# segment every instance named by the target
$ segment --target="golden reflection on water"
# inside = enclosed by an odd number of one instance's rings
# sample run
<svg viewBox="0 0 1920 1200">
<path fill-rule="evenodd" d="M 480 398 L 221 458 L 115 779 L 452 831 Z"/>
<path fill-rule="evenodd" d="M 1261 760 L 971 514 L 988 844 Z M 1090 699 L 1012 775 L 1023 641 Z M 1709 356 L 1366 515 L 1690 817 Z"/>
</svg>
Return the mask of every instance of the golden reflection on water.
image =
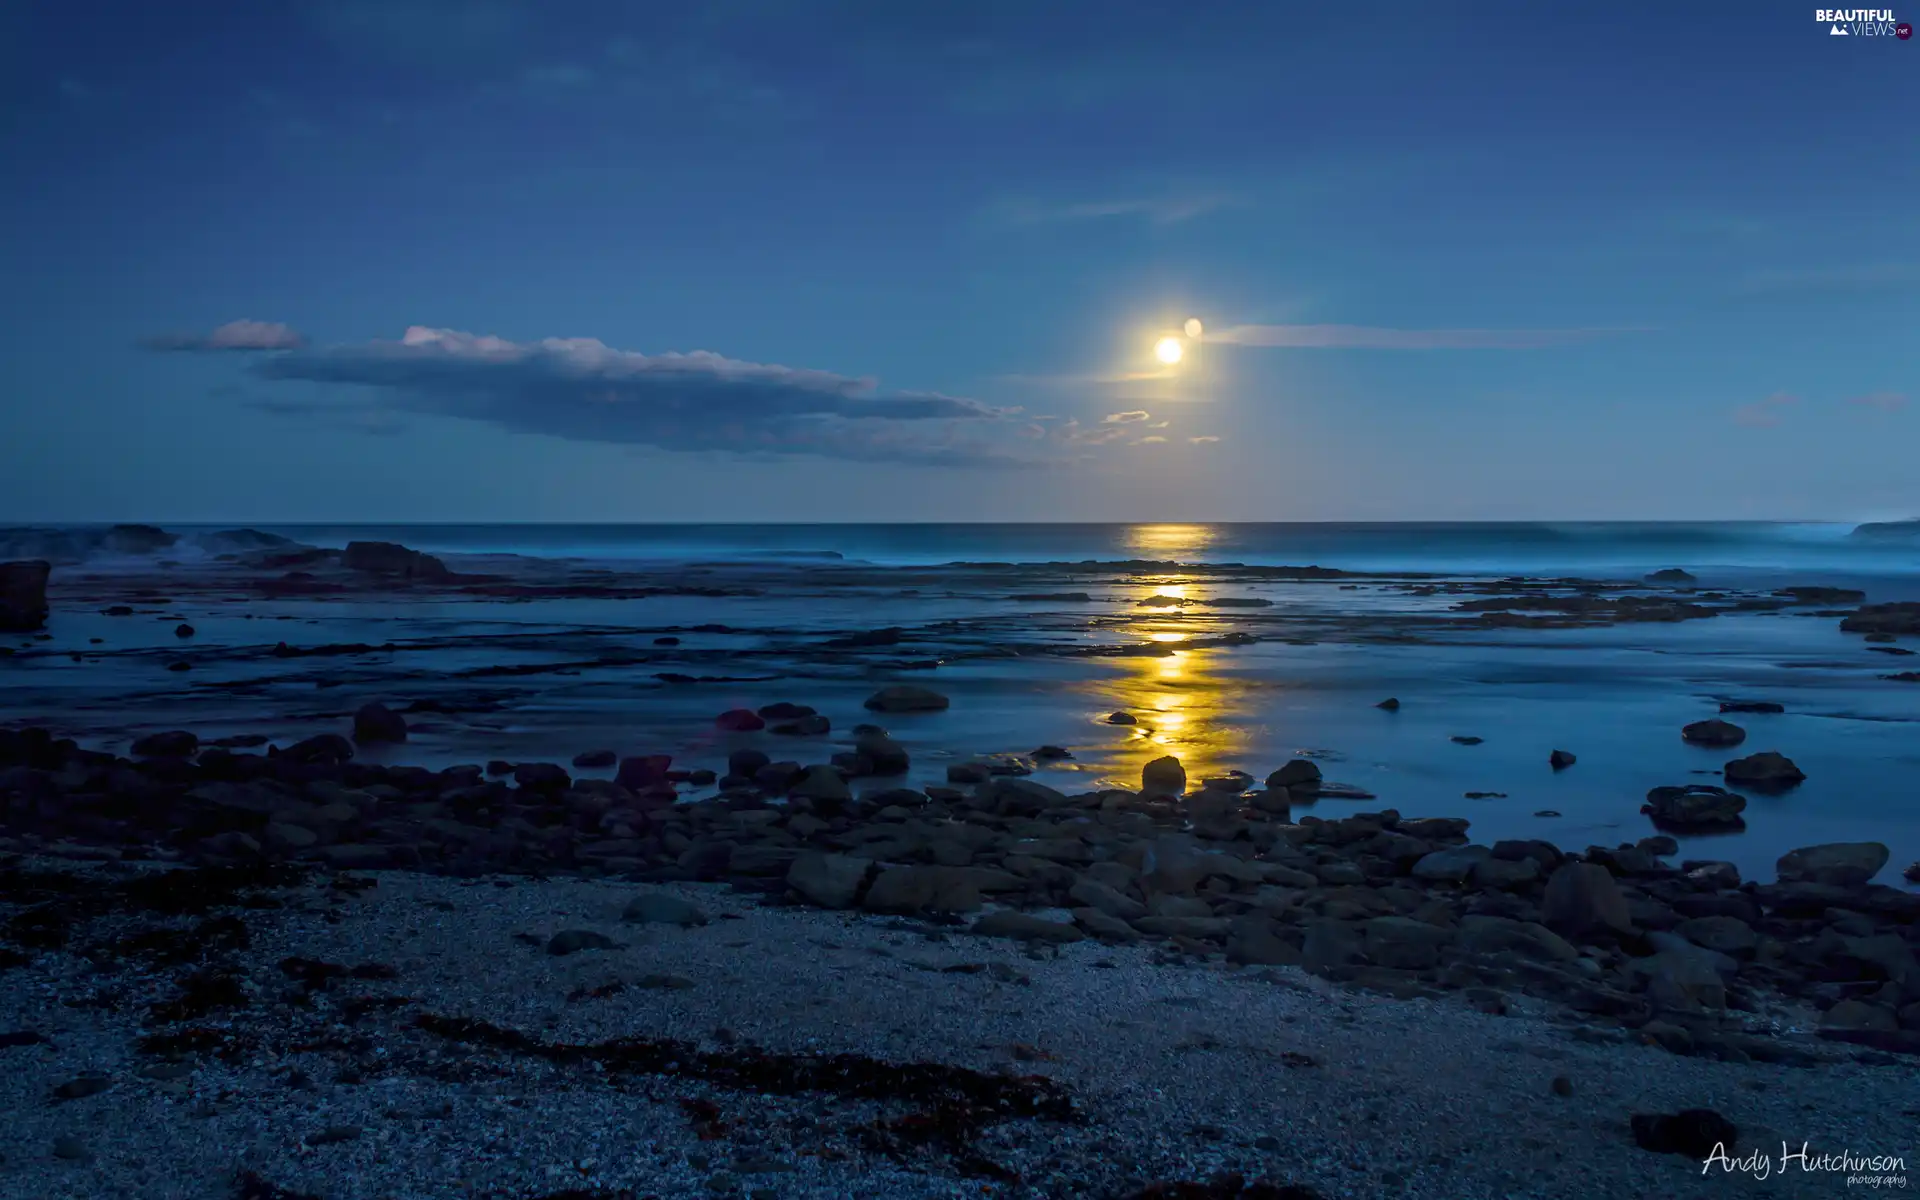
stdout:
<svg viewBox="0 0 1920 1200">
<path fill-rule="evenodd" d="M 1200 555 L 1218 540 L 1218 531 L 1214 526 L 1202 524 L 1147 524 L 1129 526 L 1126 532 L 1125 546 L 1131 552 L 1150 557 L 1187 559 Z"/>
<path fill-rule="evenodd" d="M 1192 787 L 1204 776 L 1223 774 L 1235 766 L 1245 743 L 1244 734 L 1228 701 L 1240 691 L 1215 671 L 1225 651 L 1218 649 L 1179 649 L 1170 654 L 1133 656 L 1106 660 L 1114 674 L 1094 686 L 1104 710 L 1121 709 L 1134 715 L 1138 722 L 1099 762 L 1100 775 L 1117 786 L 1139 788 L 1141 769 L 1148 761 L 1167 755 L 1180 757 Z M 1174 646 L 1190 635 L 1162 631 L 1149 634 L 1152 641 Z"/>
</svg>

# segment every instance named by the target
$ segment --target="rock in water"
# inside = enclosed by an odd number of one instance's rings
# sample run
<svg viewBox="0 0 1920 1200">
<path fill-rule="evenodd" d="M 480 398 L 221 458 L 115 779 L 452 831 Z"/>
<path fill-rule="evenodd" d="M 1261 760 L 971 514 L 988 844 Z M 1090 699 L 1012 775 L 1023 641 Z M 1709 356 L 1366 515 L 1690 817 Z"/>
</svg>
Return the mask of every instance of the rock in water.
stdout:
<svg viewBox="0 0 1920 1200">
<path fill-rule="evenodd" d="M 1656 827 L 1682 833 L 1701 831 L 1729 831 L 1744 828 L 1742 813 L 1747 805 L 1746 797 L 1720 788 L 1702 785 L 1656 787 L 1650 790 L 1641 812 L 1650 815 Z"/>
<path fill-rule="evenodd" d="M 1142 795 L 1180 795 L 1185 791 L 1186 773 L 1179 759 L 1173 756 L 1165 756 L 1148 762 L 1142 769 Z"/>
<path fill-rule="evenodd" d="M 1720 719 L 1709 719 L 1688 724 L 1682 730 L 1683 740 L 1696 745 L 1715 746 L 1732 746 L 1744 742 L 1747 732 L 1737 725 Z"/>
<path fill-rule="evenodd" d="M 405 718 L 380 703 L 374 702 L 362 706 L 355 714 L 353 737 L 355 742 L 363 744 L 374 743 L 402 743 L 407 740 L 408 728 Z"/>
<path fill-rule="evenodd" d="M 856 738 L 855 753 L 865 757 L 871 765 L 873 774 L 885 776 L 904 774 L 910 769 L 910 758 L 904 747 L 883 733 L 865 733 Z"/>
<path fill-rule="evenodd" d="M 1137 723 L 1137 719 L 1132 714 L 1122 711 L 1117 711 L 1110 714 L 1105 722 L 1114 725 L 1133 725 Z"/>
<path fill-rule="evenodd" d="M 0 631 L 21 632 L 39 630 L 44 624 L 49 611 L 46 597 L 46 588 L 51 568 L 50 562 L 42 560 L 0 563 Z"/>
<path fill-rule="evenodd" d="M 452 574 L 442 561 L 435 556 L 416 551 L 395 543 L 367 541 L 348 542 L 342 554 L 342 563 L 347 569 L 367 573 L 397 576 L 409 580 L 435 581 L 448 579 Z"/>
<path fill-rule="evenodd" d="M 1696 577 L 1683 569 L 1675 568 L 1668 568 L 1651 573 L 1645 577 L 1647 582 L 1671 584 L 1692 584 L 1697 582 Z"/>
<path fill-rule="evenodd" d="M 1813 883 L 1850 887 L 1864 885 L 1885 866 L 1891 855 L 1885 844 L 1866 842 L 1824 844 L 1796 849 L 1781 857 L 1776 866 L 1779 880 L 1784 883 Z"/>
<path fill-rule="evenodd" d="M 948 697 L 930 689 L 912 685 L 898 685 L 883 689 L 869 697 L 865 702 L 866 709 L 881 712 L 920 712 L 945 710 L 951 705 Z"/>
<path fill-rule="evenodd" d="M 1380 702 L 1375 706 L 1381 709 L 1389 711 L 1398 711 L 1401 706 L 1400 701 L 1396 698 L 1389 698 Z"/>
<path fill-rule="evenodd" d="M 183 639 L 193 638 L 196 634 L 196 629 L 190 624 L 184 622 L 176 626 L 175 631 L 176 637 Z"/>
<path fill-rule="evenodd" d="M 1731 1153 L 1738 1138 L 1737 1126 L 1712 1109 L 1689 1109 L 1673 1114 L 1632 1114 L 1631 1125 L 1634 1139 L 1641 1148 L 1657 1153 L 1679 1154 L 1704 1161 L 1718 1146 Z"/>
<path fill-rule="evenodd" d="M 130 753 L 139 758 L 190 758 L 198 751 L 198 736 L 189 731 L 165 731 L 144 736 L 133 743 Z"/>
<path fill-rule="evenodd" d="M 1732 783 L 1758 788 L 1782 788 L 1796 785 L 1807 777 L 1790 759 L 1774 751 L 1765 751 L 1728 762 L 1724 769 L 1725 778 Z"/>
<path fill-rule="evenodd" d="M 729 732 L 754 732 L 765 728 L 766 720 L 752 709 L 734 709 L 721 713 L 716 719 L 715 724 L 718 729 Z"/>
<path fill-rule="evenodd" d="M 1271 790 L 1282 790 L 1298 787 L 1309 791 L 1318 787 L 1323 775 L 1315 762 L 1305 759 L 1294 759 L 1270 774 L 1266 781 L 1267 788 Z"/>
<path fill-rule="evenodd" d="M 818 765 L 807 768 L 805 774 L 791 784 L 788 791 L 791 796 L 819 801 L 830 801 L 845 802 L 851 799 L 851 793 L 844 778 L 831 766 Z"/>
<path fill-rule="evenodd" d="M 1573 765 L 1578 760 L 1573 753 L 1557 749 L 1552 751 L 1549 757 L 1550 766 L 1555 770 L 1561 770 Z"/>
</svg>

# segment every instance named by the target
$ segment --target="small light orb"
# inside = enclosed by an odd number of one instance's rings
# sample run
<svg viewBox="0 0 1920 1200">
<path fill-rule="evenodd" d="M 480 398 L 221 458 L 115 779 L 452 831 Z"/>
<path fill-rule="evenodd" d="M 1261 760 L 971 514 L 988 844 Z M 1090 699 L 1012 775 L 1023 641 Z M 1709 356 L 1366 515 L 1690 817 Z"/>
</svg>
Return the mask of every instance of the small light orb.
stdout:
<svg viewBox="0 0 1920 1200">
<path fill-rule="evenodd" d="M 1188 318 L 1184 325 L 1185 334 L 1190 339 L 1197 340 L 1202 337 L 1204 330 L 1202 323 L 1198 318 Z"/>
<path fill-rule="evenodd" d="M 1164 337 L 1157 342 L 1154 351 L 1157 358 L 1163 363 L 1169 365 L 1177 364 L 1183 356 L 1183 346 L 1177 338 L 1171 337 Z"/>
</svg>

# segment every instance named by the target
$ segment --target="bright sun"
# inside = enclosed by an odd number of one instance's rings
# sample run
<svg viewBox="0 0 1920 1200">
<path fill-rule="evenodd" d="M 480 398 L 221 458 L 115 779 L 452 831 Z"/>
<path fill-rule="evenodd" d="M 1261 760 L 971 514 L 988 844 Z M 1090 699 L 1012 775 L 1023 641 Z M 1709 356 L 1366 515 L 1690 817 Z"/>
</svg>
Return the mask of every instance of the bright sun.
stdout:
<svg viewBox="0 0 1920 1200">
<path fill-rule="evenodd" d="M 1164 337 L 1157 342 L 1154 349 L 1156 357 L 1164 364 L 1171 365 L 1178 363 L 1183 356 L 1183 348 L 1181 342 L 1175 337 Z"/>
</svg>

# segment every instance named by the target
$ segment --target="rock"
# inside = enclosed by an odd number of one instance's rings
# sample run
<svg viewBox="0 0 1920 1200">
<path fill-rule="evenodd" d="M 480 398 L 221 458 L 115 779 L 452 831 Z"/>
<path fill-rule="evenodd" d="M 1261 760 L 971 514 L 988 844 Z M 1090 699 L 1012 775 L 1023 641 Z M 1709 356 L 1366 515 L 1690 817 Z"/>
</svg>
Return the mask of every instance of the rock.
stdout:
<svg viewBox="0 0 1920 1200">
<path fill-rule="evenodd" d="M 816 715 L 816 710 L 809 706 L 782 701 L 763 706 L 757 711 L 757 715 L 767 721 L 790 720 Z"/>
<path fill-rule="evenodd" d="M 369 541 L 350 541 L 342 552 L 341 563 L 346 569 L 360 572 L 399 576 L 410 581 L 441 581 L 451 578 L 452 574 L 442 561 L 436 557 L 393 543 Z"/>
<path fill-rule="evenodd" d="M 30 632 L 42 628 L 49 613 L 46 589 L 52 565 L 43 559 L 0 563 L 0 632 Z"/>
<path fill-rule="evenodd" d="M 1482 744 L 1484 739 L 1477 736 L 1463 736 L 1457 735 L 1450 738 L 1453 743 L 1465 746 L 1473 746 Z"/>
<path fill-rule="evenodd" d="M 591 930 L 572 929 L 558 932 L 546 943 L 546 953 L 553 956 L 563 956 L 587 950 L 605 950 L 617 948 L 617 944 L 607 937 Z"/>
<path fill-rule="evenodd" d="M 1317 764 L 1309 759 L 1294 759 L 1270 774 L 1266 781 L 1266 787 L 1271 790 L 1299 788 L 1313 790 L 1321 782 L 1322 774 Z"/>
<path fill-rule="evenodd" d="M 1723 771 L 1728 782 L 1758 788 L 1779 788 L 1793 786 L 1807 777 L 1791 760 L 1775 751 L 1766 751 L 1728 762 Z"/>
<path fill-rule="evenodd" d="M 1049 744 L 1038 747 L 1031 753 L 1031 757 L 1037 760 L 1064 760 L 1073 758 L 1071 751 L 1063 747 Z"/>
<path fill-rule="evenodd" d="M 809 851 L 796 857 L 786 877 L 787 885 L 809 902 L 824 908 L 841 909 L 852 907 L 872 863 L 866 858 Z"/>
<path fill-rule="evenodd" d="M 1570 1097 L 1574 1091 L 1574 1087 L 1569 1077 L 1563 1075 L 1554 1077 L 1550 1084 L 1550 1090 L 1556 1097 Z"/>
<path fill-rule="evenodd" d="M 1656 571 L 1645 576 L 1645 580 L 1652 583 L 1689 585 L 1697 582 L 1697 578 L 1685 570 L 1677 568 L 1669 568 Z"/>
<path fill-rule="evenodd" d="M 1833 843 L 1800 848 L 1789 852 L 1776 862 L 1778 877 L 1781 883 L 1808 883 L 1853 887 L 1865 884 L 1885 866 L 1890 856 L 1889 848 L 1879 843 Z"/>
<path fill-rule="evenodd" d="M 261 832 L 262 842 L 268 847 L 282 853 L 296 853 L 314 847 L 319 841 L 319 834 L 301 825 L 275 821 L 267 824 Z"/>
<path fill-rule="evenodd" d="M 1577 938 L 1596 933 L 1626 933 L 1632 928 L 1626 901 L 1611 873 L 1597 863 L 1564 863 L 1549 878 L 1542 901 L 1541 921 L 1549 928 L 1565 936 Z"/>
<path fill-rule="evenodd" d="M 1531 857 L 1515 859 L 1488 858 L 1478 862 L 1473 866 L 1470 879 L 1474 886 L 1484 889 L 1510 889 L 1523 886 L 1539 879 L 1542 873 L 1541 863 Z"/>
<path fill-rule="evenodd" d="M 1186 773 L 1179 759 L 1173 756 L 1164 756 L 1147 763 L 1142 770 L 1142 796 L 1165 795 L 1179 796 L 1185 791 Z"/>
<path fill-rule="evenodd" d="M 615 751 L 608 749 L 581 752 L 571 760 L 574 767 L 588 769 L 601 769 L 615 765 L 619 757 Z"/>
<path fill-rule="evenodd" d="M 972 926 L 972 932 L 984 936 L 1010 938 L 1016 940 L 1064 944 L 1084 940 L 1084 934 L 1074 926 L 1040 918 L 1012 910 L 999 910 L 978 919 Z"/>
<path fill-rule="evenodd" d="M 1301 955 L 1302 966 L 1314 971 L 1322 971 L 1347 965 L 1359 958 L 1364 951 L 1360 932 L 1350 922 L 1321 918 L 1307 921 Z"/>
<path fill-rule="evenodd" d="M 198 737 L 190 731 L 165 731 L 144 736 L 133 743 L 130 753 L 138 758 L 190 758 L 198 751 Z"/>
<path fill-rule="evenodd" d="M 1908 866 L 1903 873 L 1905 879 L 1910 882 L 1916 883 L 1920 883 L 1920 860 Z"/>
<path fill-rule="evenodd" d="M 347 739 L 336 734 L 321 734 L 302 740 L 280 752 L 280 756 L 290 762 L 315 765 L 334 765 L 352 760 L 354 753 L 353 746 Z"/>
<path fill-rule="evenodd" d="M 70 1161 L 86 1162 L 92 1159 L 92 1153 L 86 1143 L 79 1138 L 71 1135 L 57 1135 L 52 1141 L 52 1152 L 55 1157 Z"/>
<path fill-rule="evenodd" d="M 359 744 L 380 743 L 404 743 L 408 736 L 408 726 L 404 717 L 380 703 L 373 702 L 364 705 L 356 712 L 353 723 L 353 740 Z"/>
<path fill-rule="evenodd" d="M 1737 1126 L 1715 1111 L 1710 1109 L 1688 1109 L 1675 1114 L 1633 1114 L 1629 1123 L 1636 1145 L 1651 1152 L 1676 1154 L 1704 1162 L 1719 1147 L 1730 1155 L 1738 1140 Z"/>
<path fill-rule="evenodd" d="M 550 763 L 522 763 L 516 765 L 513 771 L 513 778 L 517 786 L 525 791 L 543 794 L 558 794 L 571 786 L 571 778 L 565 769 Z"/>
<path fill-rule="evenodd" d="M 102 1075 L 89 1074 L 80 1076 L 57 1085 L 52 1090 L 52 1096 L 54 1100 L 62 1102 L 86 1098 L 110 1090 L 113 1086 L 112 1078 Z"/>
<path fill-rule="evenodd" d="M 184 639 L 188 639 L 193 637 L 197 634 L 195 628 L 190 624 L 184 622 L 176 625 L 174 632 L 177 638 Z"/>
<path fill-rule="evenodd" d="M 1123 921 L 1133 921 L 1147 915 L 1148 909 L 1146 905 L 1107 885 L 1090 878 L 1084 877 L 1075 882 L 1067 895 L 1081 906 L 1095 909 Z"/>
<path fill-rule="evenodd" d="M 771 761 L 770 757 L 759 749 L 743 748 L 731 752 L 728 757 L 728 773 L 732 775 L 752 777 L 762 768 L 767 766 Z"/>
<path fill-rule="evenodd" d="M 1577 759 L 1573 753 L 1557 749 L 1552 751 L 1549 757 L 1550 766 L 1555 770 L 1561 770 L 1574 765 Z"/>
<path fill-rule="evenodd" d="M 813 766 L 789 786 L 788 795 L 819 801 L 847 802 L 853 798 L 845 780 L 838 771 L 829 766 Z"/>
<path fill-rule="evenodd" d="M 1132 715 L 1123 711 L 1117 711 L 1110 714 L 1106 719 L 1106 723 L 1113 725 L 1133 725 L 1137 723 L 1137 719 Z"/>
<path fill-rule="evenodd" d="M 1414 863 L 1411 874 L 1416 878 L 1428 882 L 1463 883 L 1479 864 L 1491 856 L 1491 850 L 1477 844 L 1434 851 L 1423 856 Z"/>
<path fill-rule="evenodd" d="M 715 724 L 718 729 L 729 732 L 752 732 L 764 729 L 767 721 L 753 710 L 741 708 L 729 710 L 720 714 L 715 720 Z"/>
<path fill-rule="evenodd" d="M 828 717 L 815 714 L 772 725 L 767 732 L 781 736 L 819 736 L 831 731 L 831 723 Z"/>
<path fill-rule="evenodd" d="M 1721 788 L 1704 785 L 1659 786 L 1650 790 L 1641 811 L 1651 816 L 1656 827 L 1682 833 L 1736 830 L 1744 828 L 1742 813 L 1747 805 L 1746 797 Z"/>
<path fill-rule="evenodd" d="M 1580 957 L 1578 949 L 1543 925 L 1533 922 L 1483 914 L 1471 914 L 1461 919 L 1459 941 L 1462 948 L 1478 954 L 1491 955 L 1512 953 L 1528 959 L 1551 962 L 1572 963 Z"/>
<path fill-rule="evenodd" d="M 1709 719 L 1691 723 L 1683 727 L 1682 734 L 1683 740 L 1696 745 L 1723 747 L 1737 745 L 1746 739 L 1746 731 L 1738 726 L 1720 719 Z"/>
<path fill-rule="evenodd" d="M 665 782 L 672 763 L 671 755 L 629 756 L 621 759 L 616 773 L 615 782 L 618 786 L 634 792 L 645 791 Z M 766 757 L 758 751 L 737 751 L 729 758 L 730 770 L 736 770 L 734 758 L 749 755 L 757 756 L 763 766 Z"/>
<path fill-rule="evenodd" d="M 1895 1012 L 1879 1006 L 1848 998 L 1835 1004 L 1822 1015 L 1821 1026 L 1828 1029 L 1872 1030 L 1894 1032 L 1900 1028 Z"/>
<path fill-rule="evenodd" d="M 1660 1009 L 1679 1012 L 1717 1011 L 1725 1008 L 1725 983 L 1709 952 L 1702 950 L 1674 950 L 1668 949 L 1646 958 L 1633 960 L 1629 967 L 1634 975 L 1645 977 L 1648 999 Z"/>
<path fill-rule="evenodd" d="M 808 773 L 809 769 L 796 762 L 783 760 L 766 764 L 754 772 L 753 778 L 757 786 L 769 792 L 785 793 L 795 783 Z M 831 786 L 823 780 L 822 786 Z"/>
<path fill-rule="evenodd" d="M 1225 948 L 1226 956 L 1230 962 L 1248 965 L 1277 966 L 1299 966 L 1303 960 L 1302 950 L 1280 937 L 1272 921 L 1256 914 L 1246 914 L 1231 920 Z"/>
<path fill-rule="evenodd" d="M 867 733 L 859 736 L 855 743 L 855 752 L 868 760 L 873 774 L 884 776 L 904 774 L 910 769 L 910 758 L 905 748 L 884 733 Z"/>
<path fill-rule="evenodd" d="M 697 905 L 671 894 L 660 892 L 647 892 L 635 897 L 625 908 L 622 915 L 625 921 L 644 924 L 666 924 L 687 928 L 708 925 L 708 917 Z"/>
<path fill-rule="evenodd" d="M 1378 703 L 1376 707 L 1383 710 L 1392 711 L 1398 711 L 1402 705 L 1397 698 L 1389 698 Z"/>
<path fill-rule="evenodd" d="M 1723 713 L 1777 714 L 1784 712 L 1784 706 L 1776 702 L 1760 701 L 1722 701 L 1718 709 Z"/>
<path fill-rule="evenodd" d="M 1129 943 L 1139 941 L 1140 935 L 1126 921 L 1096 908 L 1082 907 L 1071 910 L 1076 923 L 1093 936 L 1103 941 L 1118 943 Z"/>
<path fill-rule="evenodd" d="M 1676 932 L 1696 945 L 1724 954 L 1737 956 L 1751 954 L 1758 943 L 1758 938 L 1749 923 L 1730 915 L 1710 915 L 1683 920 L 1676 928 Z"/>
<path fill-rule="evenodd" d="M 864 702 L 864 707 L 872 711 L 901 713 L 938 711 L 947 709 L 950 705 L 948 697 L 930 689 L 911 685 L 897 685 L 877 691 Z"/>
<path fill-rule="evenodd" d="M 1279 818 L 1283 822 L 1290 819 L 1291 792 L 1286 788 L 1269 787 L 1262 791 L 1249 793 L 1245 797 L 1248 804 L 1257 811 L 1270 816 Z"/>
<path fill-rule="evenodd" d="M 1405 916 L 1382 916 L 1363 923 L 1364 953 L 1376 964 L 1390 968 L 1419 971 L 1436 965 L 1442 949 L 1454 939 L 1451 931 Z"/>
<path fill-rule="evenodd" d="M 881 869 L 861 902 L 870 911 L 893 913 L 917 913 L 930 907 L 934 899 L 939 878 L 934 869 L 914 866 L 896 866 Z"/>
</svg>

